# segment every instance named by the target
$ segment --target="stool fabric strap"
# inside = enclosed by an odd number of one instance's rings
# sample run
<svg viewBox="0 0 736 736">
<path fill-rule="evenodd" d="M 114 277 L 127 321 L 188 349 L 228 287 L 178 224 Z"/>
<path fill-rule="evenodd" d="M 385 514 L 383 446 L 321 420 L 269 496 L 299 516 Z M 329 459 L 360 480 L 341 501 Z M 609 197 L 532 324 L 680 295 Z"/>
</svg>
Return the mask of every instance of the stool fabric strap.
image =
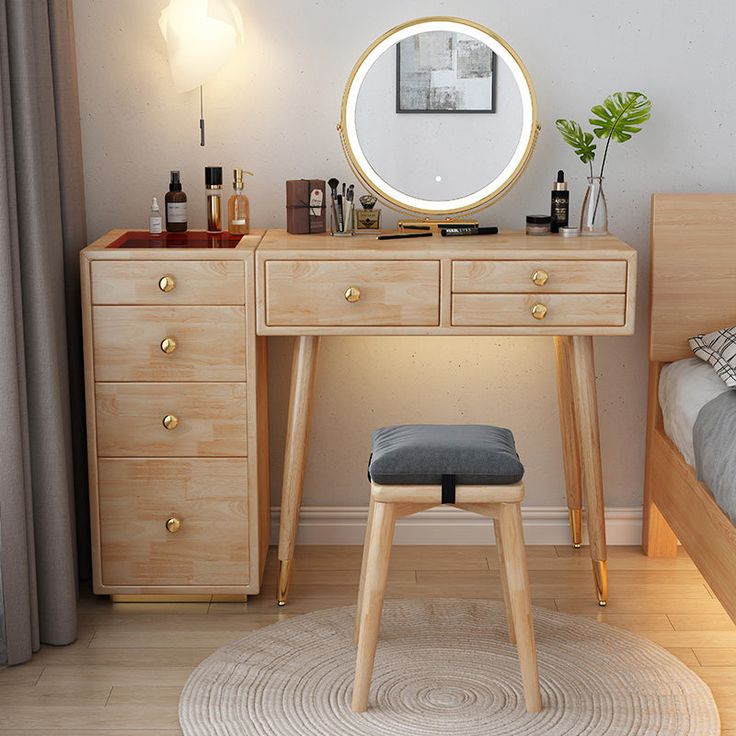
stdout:
<svg viewBox="0 0 736 736">
<path fill-rule="evenodd" d="M 442 496 L 442 504 L 454 504 L 456 497 L 456 474 L 443 474 L 441 478 Z"/>
</svg>

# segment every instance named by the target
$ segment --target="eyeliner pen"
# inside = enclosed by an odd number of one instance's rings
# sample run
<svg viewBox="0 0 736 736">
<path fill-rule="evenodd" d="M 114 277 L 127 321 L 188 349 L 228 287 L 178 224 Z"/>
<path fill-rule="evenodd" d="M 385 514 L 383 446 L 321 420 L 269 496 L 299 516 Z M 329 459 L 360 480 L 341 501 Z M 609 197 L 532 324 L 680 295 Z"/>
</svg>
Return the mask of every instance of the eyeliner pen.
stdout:
<svg viewBox="0 0 736 736">
<path fill-rule="evenodd" d="M 383 240 L 406 239 L 413 238 L 432 237 L 434 233 L 430 232 L 419 232 L 415 233 L 395 234 L 381 235 L 377 236 L 377 240 Z"/>
</svg>

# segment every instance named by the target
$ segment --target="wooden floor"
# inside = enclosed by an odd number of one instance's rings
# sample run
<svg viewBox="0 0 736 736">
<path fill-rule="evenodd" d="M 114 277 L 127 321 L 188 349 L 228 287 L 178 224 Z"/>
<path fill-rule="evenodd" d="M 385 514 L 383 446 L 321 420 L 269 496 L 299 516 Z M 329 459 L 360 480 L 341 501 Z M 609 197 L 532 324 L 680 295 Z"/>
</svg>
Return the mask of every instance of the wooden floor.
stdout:
<svg viewBox="0 0 736 736">
<path fill-rule="evenodd" d="M 270 555 L 263 595 L 243 603 L 133 604 L 112 605 L 107 599 L 86 595 L 80 602 L 80 640 L 68 647 L 44 647 L 29 664 L 0 670 L 0 736 L 112 734 L 119 736 L 179 735 L 177 707 L 180 690 L 193 667 L 215 649 L 249 631 L 291 616 L 323 608 L 354 603 L 360 566 L 360 550 L 356 547 L 301 547 L 297 553 L 298 566 L 290 604 L 284 610 L 275 607 L 275 554 Z M 561 547 L 528 547 L 528 557 L 535 605 L 586 616 L 638 633 L 667 648 L 709 683 L 718 702 L 725 736 L 736 736 L 736 629 L 684 552 L 673 561 L 644 558 L 639 549 L 617 547 L 609 549 L 610 601 L 608 609 L 599 609 L 595 601 L 588 551 Z M 396 546 L 393 554 L 388 593 L 390 597 L 439 597 L 502 598 L 494 547 L 420 547 Z"/>
</svg>

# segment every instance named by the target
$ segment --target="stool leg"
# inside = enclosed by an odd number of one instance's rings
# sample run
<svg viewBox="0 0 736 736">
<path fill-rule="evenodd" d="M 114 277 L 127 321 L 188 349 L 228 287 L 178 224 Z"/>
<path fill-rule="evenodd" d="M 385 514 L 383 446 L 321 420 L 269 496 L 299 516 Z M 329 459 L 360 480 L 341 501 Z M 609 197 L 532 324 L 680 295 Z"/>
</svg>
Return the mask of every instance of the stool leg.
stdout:
<svg viewBox="0 0 736 736">
<path fill-rule="evenodd" d="M 493 518 L 494 531 L 499 562 L 499 566 L 502 589 L 506 612 L 509 640 L 512 644 L 516 644 L 516 638 L 514 629 L 513 616 L 509 593 L 508 583 L 505 565 L 505 559 L 503 549 L 503 541 L 499 521 Z"/>
<path fill-rule="evenodd" d="M 354 625 L 354 644 L 357 645 L 359 640 L 361 611 L 365 582 L 365 578 L 369 544 L 375 506 L 375 502 L 371 496 L 370 501 L 363 549 L 361 570 L 359 587 Z"/>
<path fill-rule="evenodd" d="M 352 711 L 357 712 L 366 711 L 380 626 L 384 595 L 388 571 L 395 519 L 395 512 L 393 504 L 376 502 L 374 510 L 368 547 L 364 586 L 360 618 L 360 629 L 352 701 Z"/>
<path fill-rule="evenodd" d="M 541 711 L 541 698 L 539 685 L 530 591 L 519 504 L 504 503 L 500 505 L 499 524 L 503 547 L 503 553 L 517 645 L 527 711 L 536 712 Z"/>
</svg>

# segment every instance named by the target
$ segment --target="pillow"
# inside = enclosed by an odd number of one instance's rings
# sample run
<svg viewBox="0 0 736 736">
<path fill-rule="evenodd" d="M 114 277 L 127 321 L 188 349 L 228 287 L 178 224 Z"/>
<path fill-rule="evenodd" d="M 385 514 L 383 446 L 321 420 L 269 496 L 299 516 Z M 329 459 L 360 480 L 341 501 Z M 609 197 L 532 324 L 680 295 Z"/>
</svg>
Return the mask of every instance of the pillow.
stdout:
<svg viewBox="0 0 736 736">
<path fill-rule="evenodd" d="M 689 339 L 689 345 L 696 356 L 711 364 L 729 388 L 736 388 L 736 325 L 706 334 L 697 335 Z"/>
</svg>

